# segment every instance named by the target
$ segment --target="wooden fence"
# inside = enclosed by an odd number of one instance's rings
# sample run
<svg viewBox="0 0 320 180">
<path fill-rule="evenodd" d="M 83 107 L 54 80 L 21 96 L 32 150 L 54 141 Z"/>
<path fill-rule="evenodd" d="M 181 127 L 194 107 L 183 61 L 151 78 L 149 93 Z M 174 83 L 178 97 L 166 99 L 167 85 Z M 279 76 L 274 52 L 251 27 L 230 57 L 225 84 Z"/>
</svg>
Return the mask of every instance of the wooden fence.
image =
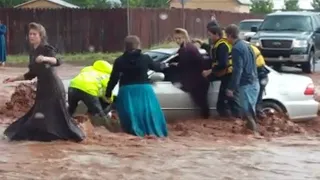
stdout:
<svg viewBox="0 0 320 180">
<path fill-rule="evenodd" d="M 181 9 L 130 9 L 129 27 L 127 21 L 127 13 L 126 9 L 0 9 L 0 21 L 7 26 L 7 48 L 9 54 L 18 54 L 27 52 L 28 46 L 26 39 L 27 37 L 27 25 L 31 22 L 38 22 L 42 24 L 46 27 L 50 43 L 58 48 L 61 53 L 75 53 L 88 51 L 90 46 L 94 47 L 95 51 L 110 52 L 122 50 L 124 37 L 126 36 L 129 29 L 131 33 L 140 37 L 144 47 L 149 47 L 153 44 L 159 43 L 169 39 L 174 28 L 183 26 L 183 13 Z M 210 20 L 211 17 L 214 13 L 220 24 L 225 25 L 232 23 L 237 23 L 243 19 L 254 18 L 262 18 L 260 16 L 249 14 L 199 10 L 187 10 L 184 11 L 185 23 L 186 28 L 193 37 L 205 37 L 207 34 L 206 29 L 206 25 Z"/>
</svg>

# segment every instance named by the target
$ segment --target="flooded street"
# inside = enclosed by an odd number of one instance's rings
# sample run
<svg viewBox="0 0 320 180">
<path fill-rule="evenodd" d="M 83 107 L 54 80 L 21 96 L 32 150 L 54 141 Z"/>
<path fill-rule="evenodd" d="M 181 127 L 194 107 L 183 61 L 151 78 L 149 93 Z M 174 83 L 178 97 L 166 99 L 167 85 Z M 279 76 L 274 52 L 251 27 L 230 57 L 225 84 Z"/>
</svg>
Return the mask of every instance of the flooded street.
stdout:
<svg viewBox="0 0 320 180">
<path fill-rule="evenodd" d="M 295 136 L 275 139 L 269 142 L 262 140 L 247 140 L 251 143 L 239 142 L 224 142 L 214 141 L 210 142 L 192 138 L 188 141 L 174 137 L 166 140 L 143 140 L 125 135 L 109 135 L 105 137 L 110 139 L 109 143 L 107 138 L 103 144 L 79 144 L 64 142 L 40 143 L 33 142 L 9 143 L 2 139 L 0 145 L 0 151 L 3 152 L 0 158 L 0 179 L 11 179 L 86 179 L 90 180 L 99 179 L 122 179 L 143 180 L 155 179 L 190 180 L 199 179 L 236 180 L 240 179 L 253 180 L 268 180 L 272 179 L 291 180 L 315 180 L 320 179 L 320 155 L 319 146 L 320 138 Z M 122 144 L 112 143 L 126 138 L 127 142 Z"/>
<path fill-rule="evenodd" d="M 224 134 L 212 126 L 204 126 L 201 121 L 196 121 L 201 127 L 197 129 L 185 122 L 185 127 L 174 127 L 169 124 L 170 136 L 166 139 L 140 138 L 120 133 L 110 133 L 102 127 L 94 130 L 96 135 L 89 138 L 84 142 L 80 143 L 65 142 L 61 141 L 48 143 L 32 142 L 9 142 L 1 137 L 6 125 L 0 125 L 0 180 L 116 180 L 224 180 L 320 180 L 320 129 L 312 134 L 302 133 L 298 135 L 292 134 L 285 137 L 280 137 L 256 139 L 247 135 Z M 13 88 L 8 86 L 1 86 L 0 90 L 1 104 L 8 100 Z M 18 69 L 0 71 L 1 79 L 13 75 L 18 75 L 26 69 Z M 72 68 L 67 70 L 62 68 L 58 70 L 61 77 L 69 77 L 78 72 L 79 68 Z M 215 133 L 211 132 L 215 129 Z"/>
</svg>

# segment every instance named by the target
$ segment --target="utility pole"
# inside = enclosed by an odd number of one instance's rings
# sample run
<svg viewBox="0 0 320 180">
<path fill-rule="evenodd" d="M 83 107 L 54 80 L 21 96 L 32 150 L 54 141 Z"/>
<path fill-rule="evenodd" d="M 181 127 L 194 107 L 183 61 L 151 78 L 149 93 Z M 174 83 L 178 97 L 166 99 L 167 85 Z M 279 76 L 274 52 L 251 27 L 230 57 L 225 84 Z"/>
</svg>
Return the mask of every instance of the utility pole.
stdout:
<svg viewBox="0 0 320 180">
<path fill-rule="evenodd" d="M 127 2 L 126 6 L 127 14 L 127 35 L 130 35 L 131 33 L 131 25 L 130 21 L 131 23 L 130 8 L 130 0 L 125 1 Z"/>
<path fill-rule="evenodd" d="M 185 28 L 185 19 L 186 21 L 185 16 L 185 5 L 187 1 L 191 1 L 189 0 L 180 0 L 180 1 L 182 8 L 182 14 L 183 28 Z"/>
</svg>

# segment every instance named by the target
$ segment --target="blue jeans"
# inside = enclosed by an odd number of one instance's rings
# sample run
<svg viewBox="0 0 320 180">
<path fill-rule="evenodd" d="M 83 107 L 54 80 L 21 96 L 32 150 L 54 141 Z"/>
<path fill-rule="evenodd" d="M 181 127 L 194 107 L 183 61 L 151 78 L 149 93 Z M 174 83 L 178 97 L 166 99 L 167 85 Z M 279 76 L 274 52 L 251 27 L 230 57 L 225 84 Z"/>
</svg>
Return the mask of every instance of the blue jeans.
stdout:
<svg viewBox="0 0 320 180">
<path fill-rule="evenodd" d="M 255 83 L 242 86 L 239 87 L 239 100 L 243 116 L 243 117 L 247 122 L 247 124 L 248 128 L 254 131 L 256 131 L 256 105 L 258 98 L 260 86 L 258 81 L 255 82 Z"/>
</svg>

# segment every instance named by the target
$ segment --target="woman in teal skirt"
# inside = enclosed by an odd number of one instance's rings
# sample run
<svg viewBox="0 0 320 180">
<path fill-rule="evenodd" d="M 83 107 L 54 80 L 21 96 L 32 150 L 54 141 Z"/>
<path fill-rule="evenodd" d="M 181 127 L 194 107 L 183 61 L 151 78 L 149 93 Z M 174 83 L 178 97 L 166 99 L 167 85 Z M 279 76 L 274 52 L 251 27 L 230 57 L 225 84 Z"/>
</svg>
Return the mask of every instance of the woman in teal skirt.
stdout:
<svg viewBox="0 0 320 180">
<path fill-rule="evenodd" d="M 159 137 L 165 137 L 168 135 L 166 121 L 157 98 L 149 81 L 147 73 L 149 69 L 156 71 L 162 70 L 160 64 L 156 64 L 148 55 L 142 54 L 140 47 L 140 39 L 136 36 L 128 36 L 125 40 L 125 52 L 119 57 L 115 61 L 106 92 L 106 97 L 110 99 L 114 86 L 120 81 L 120 87 L 116 101 L 116 107 L 120 120 L 121 126 L 124 132 L 141 137 L 152 135 Z"/>
</svg>

